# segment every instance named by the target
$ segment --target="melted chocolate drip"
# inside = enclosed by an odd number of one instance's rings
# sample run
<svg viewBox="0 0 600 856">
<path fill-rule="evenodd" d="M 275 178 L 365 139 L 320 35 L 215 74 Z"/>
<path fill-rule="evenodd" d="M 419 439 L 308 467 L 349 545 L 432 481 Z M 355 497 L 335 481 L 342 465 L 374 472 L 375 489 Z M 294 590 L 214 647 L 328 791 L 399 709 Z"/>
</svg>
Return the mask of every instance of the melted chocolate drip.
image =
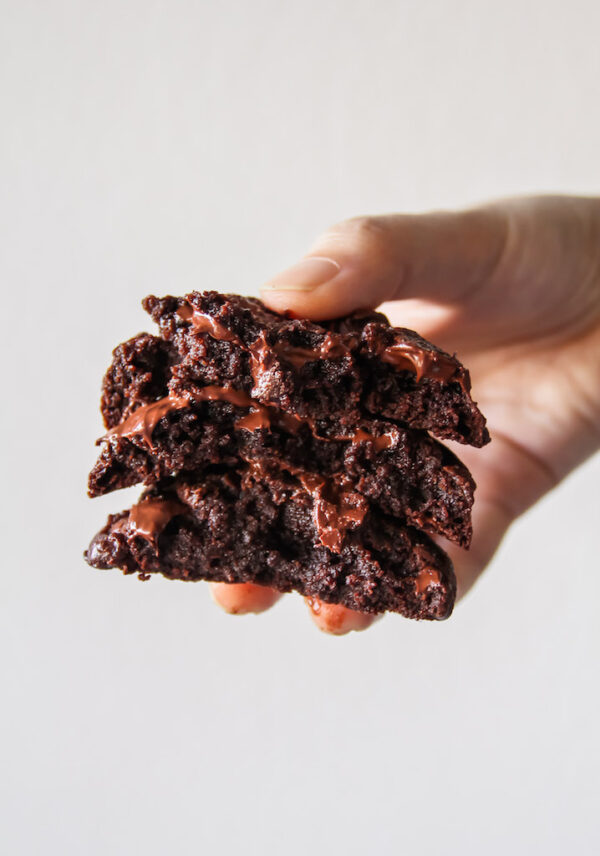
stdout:
<svg viewBox="0 0 600 856">
<path fill-rule="evenodd" d="M 308 362 L 324 359 L 339 359 L 350 355 L 352 350 L 359 343 L 355 337 L 347 337 L 346 343 L 332 333 L 328 332 L 319 348 L 313 349 L 293 346 L 288 344 L 280 343 L 274 346 L 276 353 L 291 364 L 296 369 L 300 369 Z"/>
<path fill-rule="evenodd" d="M 454 379 L 458 371 L 458 367 L 455 360 L 437 352 L 428 350 L 407 342 L 402 342 L 385 347 L 380 354 L 381 359 L 400 370 L 414 370 L 417 382 L 425 378 L 447 381 Z"/>
<path fill-rule="evenodd" d="M 129 437 L 139 434 L 152 447 L 151 435 L 158 422 L 171 411 L 188 407 L 192 401 L 224 401 L 239 407 L 261 407 L 244 392 L 230 388 L 213 386 L 207 386 L 195 393 L 187 393 L 185 397 L 168 396 L 153 403 L 140 406 L 122 422 L 104 435 L 108 438 L 113 436 L 124 437 Z"/>
<path fill-rule="evenodd" d="M 244 429 L 253 432 L 261 429 L 270 430 L 272 425 L 271 418 L 265 407 L 251 409 L 249 413 L 237 420 L 234 427 L 238 430 Z"/>
<path fill-rule="evenodd" d="M 353 444 L 357 444 L 363 442 L 372 442 L 376 451 L 378 452 L 391 447 L 394 443 L 395 438 L 393 432 L 386 432 L 379 436 L 373 435 L 359 428 L 350 439 Z"/>
<path fill-rule="evenodd" d="M 304 348 L 285 343 L 278 343 L 273 346 L 268 345 L 263 333 L 248 347 L 233 333 L 211 316 L 185 304 L 178 309 L 177 313 L 183 320 L 191 322 L 195 328 L 210 335 L 217 340 L 232 342 L 248 350 L 251 358 L 252 373 L 256 387 L 260 389 L 261 375 L 272 367 L 274 352 L 293 366 L 296 370 L 300 369 L 308 362 L 324 359 L 336 359 L 349 356 L 359 343 L 357 337 L 346 334 L 342 335 L 328 332 L 319 348 Z M 383 348 L 379 354 L 382 360 L 401 370 L 410 370 L 415 372 L 417 382 L 425 378 L 439 380 L 447 382 L 453 380 L 465 385 L 455 359 L 435 351 L 420 347 L 414 343 L 400 342 Z"/>
<path fill-rule="evenodd" d="M 192 307 L 188 304 L 184 304 L 177 310 L 177 314 L 185 321 L 190 321 L 195 328 L 200 332 L 206 332 L 214 338 L 221 341 L 227 341 L 242 345 L 238 337 L 221 324 L 212 316 Z"/>
<path fill-rule="evenodd" d="M 302 418 L 259 403 L 253 399 L 243 391 L 227 387 L 207 386 L 194 393 L 188 392 L 185 397 L 168 396 L 153 403 L 142 405 L 118 425 L 106 433 L 105 440 L 114 437 L 132 437 L 139 434 L 152 449 L 152 434 L 158 422 L 172 411 L 188 407 L 192 402 L 211 401 L 222 401 L 241 408 L 249 408 L 249 412 L 235 422 L 235 429 L 254 431 L 262 429 L 269 430 L 275 425 L 290 433 L 297 433 L 304 423 L 311 429 L 313 436 L 317 437 L 313 421 L 307 418 Z M 351 435 L 319 439 L 337 441 L 348 441 L 352 443 L 372 442 L 377 452 L 394 445 L 394 433 L 389 431 L 377 437 L 358 427 Z"/>
<path fill-rule="evenodd" d="M 169 396 L 152 403 L 140 406 L 122 422 L 106 433 L 105 438 L 116 437 L 130 437 L 138 434 L 142 436 L 145 441 L 152 449 L 152 434 L 159 421 L 171 411 L 189 406 L 189 399 L 181 397 L 173 397 Z"/>
<path fill-rule="evenodd" d="M 265 335 L 261 333 L 253 343 L 249 346 L 250 364 L 251 372 L 254 382 L 254 389 L 259 397 L 262 393 L 262 386 L 267 374 L 273 366 L 274 362 L 274 353 L 272 348 L 266 340 Z"/>
<path fill-rule="evenodd" d="M 314 502 L 313 517 L 321 543 L 334 552 L 341 552 L 345 530 L 358 527 L 363 521 L 367 511 L 366 503 L 363 497 L 351 491 L 339 491 L 337 499 L 333 501 L 324 498 L 321 492 L 321 488 L 311 494 Z"/>
<path fill-rule="evenodd" d="M 348 488 L 343 477 L 335 479 L 327 478 L 280 460 L 271 460 L 268 465 L 262 462 L 247 460 L 249 475 L 259 479 L 267 470 L 267 466 L 275 467 L 281 471 L 287 472 L 299 482 L 300 488 L 294 492 L 295 497 L 302 491 L 310 496 L 313 504 L 312 515 L 317 534 L 322 544 L 334 552 L 341 552 L 345 531 L 355 528 L 362 523 L 368 510 L 368 503 L 364 496 Z"/>
<path fill-rule="evenodd" d="M 440 575 L 437 571 L 430 568 L 423 568 L 417 575 L 415 578 L 415 587 L 416 591 L 419 595 L 424 594 L 429 587 L 433 585 L 441 585 L 441 579 Z"/>
<path fill-rule="evenodd" d="M 127 524 L 130 531 L 134 534 L 143 538 L 156 546 L 159 535 L 174 516 L 186 513 L 186 506 L 175 500 L 170 500 L 148 498 L 131 507 Z"/>
</svg>

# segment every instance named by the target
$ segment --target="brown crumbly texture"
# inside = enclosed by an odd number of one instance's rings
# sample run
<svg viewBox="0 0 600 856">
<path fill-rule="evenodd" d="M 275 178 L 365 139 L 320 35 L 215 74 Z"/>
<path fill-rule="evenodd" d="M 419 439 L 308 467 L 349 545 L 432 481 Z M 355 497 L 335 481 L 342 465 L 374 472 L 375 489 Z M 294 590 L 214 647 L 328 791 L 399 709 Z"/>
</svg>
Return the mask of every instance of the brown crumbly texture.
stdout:
<svg viewBox="0 0 600 856">
<path fill-rule="evenodd" d="M 469 372 L 455 359 L 408 330 L 393 328 L 381 313 L 358 314 L 319 324 L 275 314 L 256 299 L 214 292 L 194 293 L 182 297 L 145 298 L 144 305 L 159 326 L 160 337 L 142 333 L 117 347 L 103 383 L 101 408 L 108 434 L 101 438 L 101 454 L 89 477 L 89 494 L 94 496 L 139 483 L 152 486 L 129 512 L 111 516 L 86 553 L 87 562 L 97 567 L 120 567 L 127 573 L 161 573 L 169 579 L 251 581 L 285 591 L 292 590 L 368 612 L 395 611 L 412 618 L 441 619 L 451 614 L 456 586 L 450 559 L 425 533 L 441 535 L 465 547 L 470 543 L 474 483 L 467 469 L 451 452 L 426 432 L 479 446 L 489 441 L 484 418 L 471 398 Z"/>
<path fill-rule="evenodd" d="M 410 618 L 445 619 L 451 612 L 455 594 L 455 582 L 451 564 L 443 552 L 427 536 L 373 511 L 360 528 L 349 533 L 341 553 L 335 553 L 319 544 L 313 521 L 313 505 L 309 496 L 294 497 L 297 485 L 281 479 L 246 479 L 215 473 L 206 475 L 201 484 L 178 480 L 160 493 L 153 488 L 141 498 L 181 502 L 181 514 L 174 514 L 155 541 L 140 537 L 129 525 L 129 513 L 111 515 L 105 528 L 92 540 L 86 556 L 89 563 L 100 568 L 121 567 L 126 574 L 139 573 L 144 577 L 158 572 L 169 579 L 259 583 L 284 592 L 292 591 L 366 612 L 397 611 Z"/>
<path fill-rule="evenodd" d="M 171 345 L 158 337 L 143 333 L 121 344 L 114 349 L 112 362 L 104 378 L 102 386 L 101 409 L 105 426 L 110 429 L 115 426 L 125 417 L 142 404 L 148 404 L 162 397 L 166 394 L 171 368 L 177 360 L 177 353 Z"/>
<path fill-rule="evenodd" d="M 268 310 L 258 299 L 212 292 L 195 292 L 184 297 L 146 298 L 142 303 L 159 327 L 163 339 L 175 346 L 180 360 L 173 368 L 167 391 L 175 395 L 190 393 L 206 385 L 230 385 L 247 392 L 263 404 L 272 404 L 298 416 L 312 419 L 317 432 L 323 436 L 342 434 L 364 417 L 389 417 L 412 427 L 428 430 L 436 436 L 481 447 L 490 440 L 484 418 L 471 398 L 469 373 L 456 358 L 435 347 L 413 331 L 391 327 L 383 313 L 372 313 L 319 324 L 305 320 L 288 318 Z M 453 367 L 453 376 L 448 380 L 424 377 L 418 381 L 413 369 L 399 370 L 379 357 L 382 348 L 411 346 L 443 359 Z M 285 355 L 293 348 L 318 350 L 328 337 L 343 355 L 313 359 L 297 367 Z M 233 341 L 220 340 L 181 317 L 181 311 L 189 308 L 216 320 L 220 327 L 231 334 Z M 262 368 L 258 382 L 253 371 L 252 348 L 265 341 L 270 359 Z"/>
<path fill-rule="evenodd" d="M 152 445 L 139 433 L 129 437 L 107 435 L 101 439 L 102 451 L 89 479 L 89 492 L 92 497 L 141 483 L 154 484 L 174 473 L 200 473 L 211 465 L 236 466 L 240 460 L 291 466 L 292 471 L 307 468 L 331 479 L 340 479 L 366 497 L 384 513 L 405 518 L 410 524 L 430 533 L 442 535 L 464 547 L 470 545 L 474 483 L 466 467 L 445 447 L 422 431 L 409 430 L 385 422 L 367 421 L 361 422 L 359 441 L 324 440 L 315 436 L 305 424 L 293 435 L 277 425 L 251 431 L 235 426 L 250 411 L 225 402 L 210 401 L 191 404 L 188 408 L 171 411 L 158 422 L 152 434 Z M 383 448 L 377 447 L 381 437 L 387 443 Z"/>
</svg>

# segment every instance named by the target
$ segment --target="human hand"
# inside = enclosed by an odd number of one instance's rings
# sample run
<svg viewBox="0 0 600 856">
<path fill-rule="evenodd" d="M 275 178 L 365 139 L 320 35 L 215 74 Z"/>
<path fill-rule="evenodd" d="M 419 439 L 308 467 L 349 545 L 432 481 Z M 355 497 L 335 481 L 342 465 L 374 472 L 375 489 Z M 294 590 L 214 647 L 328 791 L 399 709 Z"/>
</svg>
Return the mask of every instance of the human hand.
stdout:
<svg viewBox="0 0 600 856">
<path fill-rule="evenodd" d="M 449 352 L 455 352 L 471 372 L 474 398 L 487 418 L 493 442 L 481 450 L 449 443 L 473 473 L 477 486 L 473 517 L 473 542 L 468 553 L 451 544 L 444 545 L 455 566 L 459 597 L 467 591 L 486 567 L 512 522 L 600 446 L 600 198 L 544 196 L 503 201 L 464 212 L 356 218 L 340 223 L 322 235 L 301 262 L 270 280 L 262 289 L 262 300 L 276 311 L 292 310 L 297 316 L 320 320 L 344 315 L 358 309 L 381 307 L 395 325 L 412 328 Z M 274 604 L 280 595 L 260 586 L 212 583 L 213 598 L 229 612 L 262 612 Z M 368 627 L 375 618 L 345 608 L 313 601 L 310 605 L 313 617 L 322 630 L 339 634 Z"/>
</svg>

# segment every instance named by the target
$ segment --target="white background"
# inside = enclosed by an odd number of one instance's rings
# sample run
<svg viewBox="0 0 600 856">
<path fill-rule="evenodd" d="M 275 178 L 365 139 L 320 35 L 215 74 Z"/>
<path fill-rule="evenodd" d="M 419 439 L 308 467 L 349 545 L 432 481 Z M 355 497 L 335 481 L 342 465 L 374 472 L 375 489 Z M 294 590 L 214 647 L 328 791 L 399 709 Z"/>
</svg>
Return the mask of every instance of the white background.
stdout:
<svg viewBox="0 0 600 856">
<path fill-rule="evenodd" d="M 131 494 L 86 500 L 85 481 L 101 426 L 98 410 L 99 384 L 114 345 L 150 325 L 139 305 L 142 296 L 209 287 L 253 293 L 263 280 L 297 258 L 322 228 L 347 215 L 461 205 L 499 195 L 535 191 L 600 192 L 600 6 L 593 0 L 343 2 L 339 0 L 224 2 L 0 0 L 0 265 L 3 373 L 0 646 L 2 672 L 0 837 L 6 854 L 411 854 L 593 854 L 600 846 L 597 810 L 599 780 L 598 455 L 515 526 L 487 575 L 447 624 L 422 625 L 391 617 L 364 635 L 328 639 L 311 626 L 300 598 L 289 596 L 268 616 L 233 619 L 217 611 L 203 585 L 138 580 L 87 568 L 80 554 L 108 511 L 127 506 Z"/>
</svg>

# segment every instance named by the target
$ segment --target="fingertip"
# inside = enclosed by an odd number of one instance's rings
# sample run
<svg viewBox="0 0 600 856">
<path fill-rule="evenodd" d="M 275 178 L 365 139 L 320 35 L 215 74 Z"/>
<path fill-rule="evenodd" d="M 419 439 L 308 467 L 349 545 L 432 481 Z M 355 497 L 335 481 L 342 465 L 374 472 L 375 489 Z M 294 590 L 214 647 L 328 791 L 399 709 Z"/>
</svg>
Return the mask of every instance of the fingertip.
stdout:
<svg viewBox="0 0 600 856">
<path fill-rule="evenodd" d="M 208 584 L 214 602 L 227 613 L 232 615 L 259 614 L 271 608 L 281 597 L 280 593 L 268 587 L 249 583 L 230 583 L 214 582 Z"/>
<path fill-rule="evenodd" d="M 299 317 L 307 317 L 317 321 L 339 317 L 360 309 L 374 308 L 382 302 L 396 297 L 405 273 L 405 266 L 398 252 L 399 237 L 404 227 L 398 226 L 398 216 L 356 217 L 336 224 L 320 236 L 303 259 L 280 273 L 263 285 L 261 296 L 265 303 L 277 312 L 290 312 Z"/>
<path fill-rule="evenodd" d="M 374 308 L 384 301 L 396 297 L 404 269 L 391 250 L 392 236 L 389 226 L 382 227 L 389 218 L 373 218 L 356 218 L 337 225 L 320 237 L 311 250 L 302 260 L 281 272 L 263 285 L 260 295 L 267 306 L 278 312 L 290 312 L 297 317 L 304 317 L 318 321 L 340 317 L 358 310 Z"/>
<path fill-rule="evenodd" d="M 277 312 L 284 313 L 289 312 L 295 317 L 321 321 L 344 316 L 359 310 L 374 308 L 391 295 L 387 293 L 385 284 L 376 285 L 366 276 L 362 276 L 355 268 L 343 267 L 331 281 L 318 286 L 312 290 L 288 289 L 281 288 L 268 284 L 261 289 L 261 298 L 267 306 Z"/>
<path fill-rule="evenodd" d="M 321 631 L 332 635 L 341 636 L 353 631 L 359 632 L 365 630 L 381 617 L 380 615 L 372 615 L 349 609 L 343 605 L 327 603 L 316 598 L 309 597 L 304 599 L 309 609 L 310 615 L 314 623 Z"/>
<path fill-rule="evenodd" d="M 335 298 L 339 291 L 338 277 L 345 278 L 346 272 L 342 272 L 341 264 L 332 258 L 320 256 L 316 257 L 307 257 L 283 271 L 264 284 L 261 290 L 261 296 L 266 305 L 275 311 L 283 313 L 288 312 L 297 317 L 305 317 L 317 320 L 322 320 L 339 313 L 339 300 Z"/>
</svg>

